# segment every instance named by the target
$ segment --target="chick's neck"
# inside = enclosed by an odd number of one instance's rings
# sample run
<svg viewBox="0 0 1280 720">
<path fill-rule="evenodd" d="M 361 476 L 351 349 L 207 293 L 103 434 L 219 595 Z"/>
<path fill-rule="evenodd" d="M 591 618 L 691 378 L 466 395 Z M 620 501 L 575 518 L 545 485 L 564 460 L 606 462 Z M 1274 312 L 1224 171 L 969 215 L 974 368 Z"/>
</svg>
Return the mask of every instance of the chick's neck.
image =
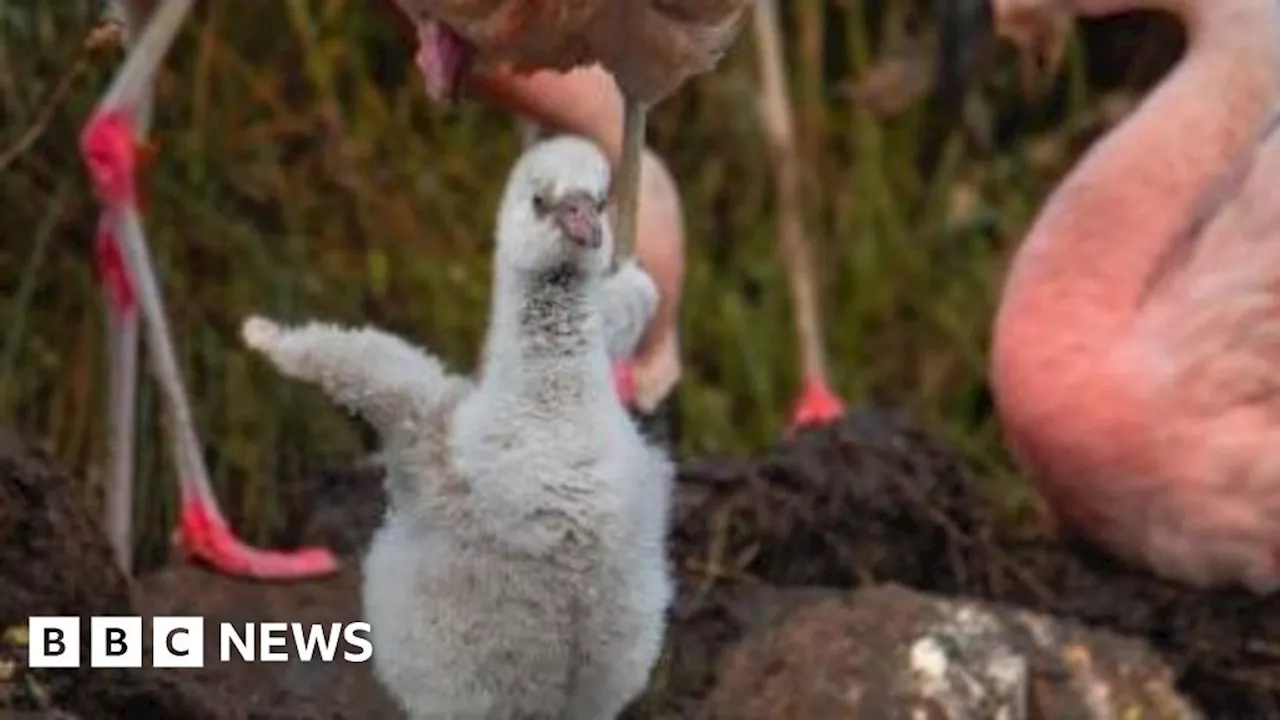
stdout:
<svg viewBox="0 0 1280 720">
<path fill-rule="evenodd" d="M 537 412 L 592 405 L 613 392 L 599 306 L 601 295 L 600 279 L 591 276 L 583 269 L 566 263 L 533 273 L 500 273 L 496 283 L 493 312 L 481 375 L 483 383 L 521 400 L 524 406 Z"/>
</svg>

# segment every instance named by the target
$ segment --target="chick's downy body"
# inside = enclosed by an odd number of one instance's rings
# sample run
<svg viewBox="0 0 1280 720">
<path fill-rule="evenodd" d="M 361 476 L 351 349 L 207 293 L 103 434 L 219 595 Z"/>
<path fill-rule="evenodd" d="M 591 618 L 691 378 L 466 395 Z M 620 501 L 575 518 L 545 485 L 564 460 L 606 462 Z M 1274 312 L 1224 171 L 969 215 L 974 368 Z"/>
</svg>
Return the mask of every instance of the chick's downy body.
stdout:
<svg viewBox="0 0 1280 720">
<path fill-rule="evenodd" d="M 634 433 L 625 417 L 596 424 L 583 412 L 577 422 L 549 423 L 532 432 L 520 432 L 516 416 L 498 420 L 492 432 L 461 444 L 457 438 L 468 420 L 491 421 L 487 414 L 501 409 L 477 407 L 476 395 L 462 402 L 436 448 L 409 448 L 392 472 L 412 478 L 412 464 L 438 465 L 437 453 L 448 453 L 461 477 L 453 508 L 443 508 L 439 498 L 391 509 L 366 558 L 364 604 L 374 631 L 377 674 L 416 718 L 606 719 L 615 717 L 644 687 L 659 652 L 671 590 L 664 554 L 667 467 L 660 456 L 626 436 Z"/>
<path fill-rule="evenodd" d="M 499 214 L 493 303 L 482 365 L 474 381 L 446 374 L 437 360 L 412 350 L 399 339 L 366 329 L 360 353 L 351 350 L 347 370 L 376 376 L 357 390 L 339 388 L 334 363 L 299 363 L 261 328 L 245 336 L 286 372 L 320 381 L 337 399 L 371 418 L 385 442 L 389 508 L 365 560 L 364 608 L 373 631 L 375 673 L 415 719 L 604 720 L 615 717 L 644 689 L 660 649 L 672 587 L 665 550 L 672 465 L 664 454 L 644 442 L 615 394 L 604 321 L 619 322 L 629 292 L 632 306 L 651 314 L 657 291 L 630 271 L 605 280 L 612 240 L 603 209 L 610 174 L 605 159 L 591 143 L 575 138 L 556 138 L 530 148 L 513 169 Z"/>
</svg>

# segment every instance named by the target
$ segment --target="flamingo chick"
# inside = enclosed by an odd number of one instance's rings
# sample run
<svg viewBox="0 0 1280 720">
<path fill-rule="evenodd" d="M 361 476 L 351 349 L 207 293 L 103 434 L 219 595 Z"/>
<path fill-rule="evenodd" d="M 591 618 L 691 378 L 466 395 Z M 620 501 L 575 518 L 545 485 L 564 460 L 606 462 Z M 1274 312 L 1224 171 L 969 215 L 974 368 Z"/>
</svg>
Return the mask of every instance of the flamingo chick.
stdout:
<svg viewBox="0 0 1280 720">
<path fill-rule="evenodd" d="M 1280 587 L 1280 375 L 1280 136 L 1274 130 L 1280 81 L 1280 3 L 1262 0 L 992 0 L 997 30 L 1025 48 L 1053 37 L 1064 16 L 1099 16 L 1139 9 L 1163 10 L 1179 18 L 1187 30 L 1188 46 L 1178 65 L 1125 121 L 1098 143 L 1059 186 L 1039 215 L 1010 270 L 994 327 L 991 374 L 997 409 L 1011 449 L 1029 471 L 1056 518 L 1129 562 L 1197 587 L 1241 585 L 1261 595 Z"/>
<path fill-rule="evenodd" d="M 634 339 L 636 323 L 620 322 L 606 307 L 619 298 L 606 287 L 613 238 L 604 217 L 610 166 L 593 143 L 564 136 L 537 144 L 522 156 L 509 177 L 498 222 L 493 308 L 477 382 L 447 373 L 438 359 L 378 330 L 350 331 L 319 325 L 287 330 L 259 317 L 245 323 L 244 338 L 285 373 L 320 384 L 333 398 L 365 415 L 378 429 L 387 450 L 389 511 L 365 558 L 364 604 L 378 650 L 374 671 L 414 719 L 605 720 L 615 717 L 642 691 L 658 655 L 673 587 L 664 550 L 673 467 L 665 455 L 643 440 L 614 392 L 609 371 L 609 345 Z M 640 289 L 640 318 L 657 303 L 655 288 L 636 282 L 617 286 L 623 295 Z"/>
</svg>

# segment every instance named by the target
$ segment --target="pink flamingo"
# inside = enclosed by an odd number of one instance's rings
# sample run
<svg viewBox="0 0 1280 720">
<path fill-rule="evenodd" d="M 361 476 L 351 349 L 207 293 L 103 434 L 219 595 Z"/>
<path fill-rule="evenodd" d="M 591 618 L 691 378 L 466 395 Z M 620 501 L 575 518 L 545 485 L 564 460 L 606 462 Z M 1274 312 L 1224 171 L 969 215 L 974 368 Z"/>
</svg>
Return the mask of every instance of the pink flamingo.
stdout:
<svg viewBox="0 0 1280 720">
<path fill-rule="evenodd" d="M 995 322 L 991 374 L 997 409 L 1012 451 L 1029 470 L 1056 519 L 1127 561 L 1196 587 L 1241 585 L 1261 594 L 1280 587 L 1280 301 L 1280 165 L 1280 137 L 1275 133 L 1280 84 L 1280 5 L 1273 0 L 992 0 L 998 31 L 1026 48 L 1052 38 L 1074 15 L 1099 16 L 1139 9 L 1165 10 L 1179 18 L 1187 29 L 1188 47 L 1178 65 L 1128 118 L 1095 146 L 1063 182 L 1044 207 L 1012 265 Z"/>
<path fill-rule="evenodd" d="M 176 540 L 188 555 L 224 573 L 266 580 L 300 579 L 329 574 L 338 568 L 334 556 L 323 548 L 303 548 L 289 553 L 247 547 L 232 532 L 221 511 L 209 480 L 178 367 L 157 281 L 148 255 L 135 183 L 138 138 L 148 133 L 152 107 L 151 81 L 195 0 L 163 0 L 155 5 L 147 0 L 120 0 L 111 4 L 124 26 L 124 40 L 132 49 L 82 132 L 81 150 L 103 209 L 96 242 L 99 270 L 106 292 L 109 311 L 109 463 L 106 528 L 122 569 L 131 572 L 132 541 L 131 520 L 135 398 L 139 309 L 145 323 L 156 376 L 168 406 L 173 452 L 181 489 L 181 505 Z"/>
</svg>

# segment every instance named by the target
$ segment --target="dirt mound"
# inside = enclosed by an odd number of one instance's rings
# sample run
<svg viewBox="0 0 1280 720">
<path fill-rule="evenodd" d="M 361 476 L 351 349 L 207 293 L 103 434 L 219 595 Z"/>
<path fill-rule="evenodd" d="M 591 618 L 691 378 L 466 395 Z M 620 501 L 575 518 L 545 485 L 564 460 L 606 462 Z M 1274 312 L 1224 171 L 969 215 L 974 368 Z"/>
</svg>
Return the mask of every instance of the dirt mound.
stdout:
<svg viewBox="0 0 1280 720">
<path fill-rule="evenodd" d="M 139 596 L 145 615 L 197 615 L 205 617 L 205 647 L 207 657 L 215 657 L 219 640 L 216 630 L 220 622 L 232 622 L 241 630 L 247 623 L 290 622 L 328 626 L 332 623 L 347 623 L 360 620 L 360 578 L 356 561 L 351 558 L 337 575 L 317 581 L 272 585 L 244 582 L 189 565 L 173 566 L 139 580 Z M 182 671 L 183 677 L 220 690 L 225 697 L 233 698 L 238 710 L 252 717 L 386 719 L 401 717 L 398 710 L 373 677 L 369 663 L 355 664 L 342 661 L 301 663 L 295 659 L 282 663 L 243 662 L 237 655 L 230 663 L 208 662 L 205 668 Z"/>
<path fill-rule="evenodd" d="M 953 455 L 902 419 L 881 413 L 863 413 L 828 428 L 807 431 L 757 457 L 738 459 L 712 457 L 683 463 L 680 473 L 680 489 L 675 508 L 677 553 L 726 577 L 748 576 L 781 586 L 804 585 L 847 586 L 882 578 L 913 585 L 928 582 L 961 585 L 972 572 L 970 557 L 976 550 L 964 540 L 975 530 L 994 524 L 984 513 L 988 506 Z"/>
<path fill-rule="evenodd" d="M 273 585 L 241 582 L 182 564 L 140 578 L 133 588 L 118 571 L 96 519 L 81 502 L 86 489 L 56 469 L 47 454 L 9 434 L 0 434 L 0 629 L 24 625 L 30 615 L 203 615 L 206 619 L 205 649 L 217 647 L 216 622 L 294 621 L 308 623 L 348 622 L 359 619 L 357 560 L 348 557 L 343 572 L 319 582 Z M 13 633 L 0 640 L 0 710 L 64 711 L 87 720 L 153 715 L 171 720 L 203 720 L 207 718 L 273 718 L 278 719 L 396 717 L 395 712 L 365 666 L 291 662 L 275 666 L 237 662 L 212 665 L 200 670 L 106 669 L 26 670 L 25 649 Z M 345 497 L 320 494 L 325 510 L 313 513 L 320 526 L 347 505 Z M 361 475 L 357 472 L 320 475 L 313 481 L 320 486 L 332 479 L 334 489 L 348 487 L 337 479 Z M 88 644 L 83 644 L 81 658 L 87 666 Z M 370 494 L 380 508 L 380 494 Z"/>
<path fill-rule="evenodd" d="M 1280 675 L 1274 670 L 1280 651 L 1280 598 L 1259 599 L 1242 592 L 1196 592 L 1129 569 L 1080 544 L 1041 538 L 1014 537 L 997 525 L 971 479 L 953 454 L 902 419 L 878 413 L 861 413 L 828 428 L 811 431 L 756 458 L 738 461 L 709 458 L 684 464 L 681 475 L 676 552 L 701 588 L 715 586 L 726 595 L 749 593 L 751 582 L 849 587 L 872 582 L 894 582 L 930 592 L 1004 602 L 1149 640 L 1181 674 L 1180 689 L 1195 699 L 1210 717 L 1280 718 Z M 709 594 L 706 604 L 691 611 L 726 618 Z"/>
<path fill-rule="evenodd" d="M 85 489 L 55 469 L 47 454 L 7 433 L 0 433 L 0 629 L 24 625 L 30 615 L 80 615 L 85 629 L 90 615 L 133 614 L 133 602 L 125 578 L 118 572 L 104 535 L 82 501 Z M 217 717 L 200 689 L 176 677 L 149 670 L 92 670 L 88 669 L 26 670 L 26 652 L 20 640 L 7 633 L 0 647 L 0 663 L 9 670 L 0 674 L 0 709 L 36 711 L 64 710 L 86 719 L 123 717 L 150 713 L 158 717 L 192 719 Z M 88 658 L 87 636 L 82 632 L 81 658 Z"/>
</svg>

